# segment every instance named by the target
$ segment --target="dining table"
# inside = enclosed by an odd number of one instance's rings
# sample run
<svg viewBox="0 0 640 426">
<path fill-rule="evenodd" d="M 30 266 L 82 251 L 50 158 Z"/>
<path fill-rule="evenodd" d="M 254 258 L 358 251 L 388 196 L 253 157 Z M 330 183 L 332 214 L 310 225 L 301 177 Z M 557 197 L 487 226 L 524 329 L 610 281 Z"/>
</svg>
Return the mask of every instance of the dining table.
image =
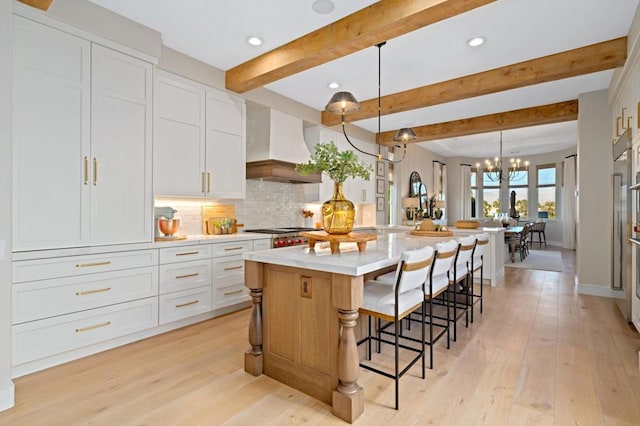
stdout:
<svg viewBox="0 0 640 426">
<path fill-rule="evenodd" d="M 517 241 L 521 238 L 524 230 L 524 226 L 510 226 L 505 229 L 504 233 L 505 237 L 505 241 L 509 246 L 510 256 L 512 264 L 515 262 L 515 245 Z"/>
</svg>

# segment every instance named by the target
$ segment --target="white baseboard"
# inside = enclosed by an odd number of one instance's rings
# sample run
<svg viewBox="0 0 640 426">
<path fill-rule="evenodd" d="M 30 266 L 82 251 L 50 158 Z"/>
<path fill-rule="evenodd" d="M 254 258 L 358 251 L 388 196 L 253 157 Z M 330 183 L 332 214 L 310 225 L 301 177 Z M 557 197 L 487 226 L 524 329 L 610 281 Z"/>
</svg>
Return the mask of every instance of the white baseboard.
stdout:
<svg viewBox="0 0 640 426">
<path fill-rule="evenodd" d="M 14 406 L 15 402 L 15 388 L 13 382 L 10 380 L 8 386 L 0 390 L 0 411 L 8 409 Z"/>
<path fill-rule="evenodd" d="M 582 294 L 603 297 L 618 299 L 625 299 L 625 292 L 623 291 L 612 290 L 610 287 L 590 284 L 585 284 L 579 283 L 576 276 L 576 286 L 578 294 Z"/>
</svg>

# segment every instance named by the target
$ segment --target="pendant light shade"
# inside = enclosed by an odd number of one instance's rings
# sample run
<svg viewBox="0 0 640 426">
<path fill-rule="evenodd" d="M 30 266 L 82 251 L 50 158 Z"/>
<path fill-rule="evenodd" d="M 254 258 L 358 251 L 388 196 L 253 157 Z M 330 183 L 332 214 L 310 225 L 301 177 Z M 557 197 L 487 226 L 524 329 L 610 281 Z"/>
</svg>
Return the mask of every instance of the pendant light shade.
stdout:
<svg viewBox="0 0 640 426">
<path fill-rule="evenodd" d="M 326 106 L 325 109 L 330 112 L 338 114 L 345 114 L 349 113 L 354 112 L 360 109 L 360 104 L 350 92 L 342 92 L 338 92 L 334 94 Z"/>
<path fill-rule="evenodd" d="M 412 128 L 400 128 L 396 133 L 393 138 L 394 141 L 407 143 L 406 142 L 408 141 L 415 140 L 417 136 L 416 135 Z"/>
</svg>

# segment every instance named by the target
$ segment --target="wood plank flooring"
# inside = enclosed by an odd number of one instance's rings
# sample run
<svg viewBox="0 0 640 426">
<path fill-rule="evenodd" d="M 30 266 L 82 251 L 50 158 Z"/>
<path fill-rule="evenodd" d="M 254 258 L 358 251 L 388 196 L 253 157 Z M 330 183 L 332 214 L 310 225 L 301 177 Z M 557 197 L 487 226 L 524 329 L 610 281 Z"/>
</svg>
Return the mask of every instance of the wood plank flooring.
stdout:
<svg viewBox="0 0 640 426">
<path fill-rule="evenodd" d="M 475 322 L 467 328 L 460 321 L 457 340 L 447 351 L 442 339 L 436 347 L 434 370 L 428 370 L 426 381 L 419 378 L 419 364 L 400 380 L 400 411 L 393 410 L 393 381 L 361 369 L 359 382 L 365 389 L 365 413 L 354 423 L 361 425 L 403 424 L 408 425 L 640 425 L 640 372 L 638 368 L 639 334 L 622 320 L 613 300 L 576 294 L 574 287 L 574 252 L 562 251 L 565 268 L 563 273 L 507 268 L 504 281 L 494 288 L 485 287 L 484 315 L 476 309 Z M 330 407 L 265 376 L 253 377 L 243 372 L 243 354 L 247 347 L 248 309 L 16 379 L 16 407 L 0 413 L 0 425 L 244 425 L 347 424 L 331 415 Z"/>
</svg>

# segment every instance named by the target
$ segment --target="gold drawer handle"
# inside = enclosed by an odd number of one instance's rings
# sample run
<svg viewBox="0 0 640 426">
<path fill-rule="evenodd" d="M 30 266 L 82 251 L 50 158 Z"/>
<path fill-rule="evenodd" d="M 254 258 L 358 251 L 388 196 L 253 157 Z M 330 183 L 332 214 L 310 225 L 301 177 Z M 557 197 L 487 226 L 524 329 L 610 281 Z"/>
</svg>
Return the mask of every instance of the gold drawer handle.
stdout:
<svg viewBox="0 0 640 426">
<path fill-rule="evenodd" d="M 235 266 L 233 267 L 225 267 L 224 270 L 227 271 L 241 269 L 244 267 L 242 266 Z"/>
<path fill-rule="evenodd" d="M 176 256 L 180 256 L 195 255 L 199 254 L 199 251 L 195 251 L 193 252 L 177 253 L 176 252 Z"/>
<path fill-rule="evenodd" d="M 76 264 L 76 267 L 79 268 L 88 267 L 103 266 L 111 264 L 111 261 L 106 261 L 102 262 L 98 262 L 81 264 Z"/>
<path fill-rule="evenodd" d="M 178 308 L 187 306 L 192 305 L 199 303 L 199 300 L 196 300 L 192 301 L 180 304 L 176 304 L 175 307 Z"/>
<path fill-rule="evenodd" d="M 93 294 L 97 293 L 106 292 L 111 290 L 111 287 L 105 287 L 107 288 L 102 288 L 98 289 L 83 291 L 76 292 L 76 296 L 81 296 Z"/>
<path fill-rule="evenodd" d="M 241 293 L 243 292 L 242 288 L 241 290 L 239 290 L 231 292 L 226 292 L 225 291 L 224 296 L 227 296 Z"/>
<path fill-rule="evenodd" d="M 224 249 L 226 251 L 241 250 L 245 247 L 239 246 L 241 247 L 228 247 Z"/>
<path fill-rule="evenodd" d="M 111 325 L 111 322 L 109 321 L 102 323 L 80 328 L 75 329 L 75 332 L 78 333 L 88 331 L 95 329 L 100 328 Z"/>
<path fill-rule="evenodd" d="M 187 278 L 194 277 L 199 275 L 199 273 L 194 273 L 190 274 L 180 275 L 176 276 L 176 279 L 182 279 Z"/>
<path fill-rule="evenodd" d="M 89 159 L 86 155 L 84 158 L 84 185 L 88 185 L 89 179 Z"/>
</svg>

